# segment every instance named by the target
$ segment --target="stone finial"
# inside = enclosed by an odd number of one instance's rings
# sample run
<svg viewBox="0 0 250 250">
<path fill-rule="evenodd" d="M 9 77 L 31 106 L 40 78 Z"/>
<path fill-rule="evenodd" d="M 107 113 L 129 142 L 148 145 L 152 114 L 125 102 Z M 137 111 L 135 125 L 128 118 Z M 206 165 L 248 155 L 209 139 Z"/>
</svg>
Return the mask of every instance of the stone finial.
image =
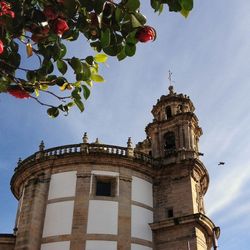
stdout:
<svg viewBox="0 0 250 250">
<path fill-rule="evenodd" d="M 131 137 L 128 137 L 127 146 L 127 148 L 132 148 L 132 142 Z"/>
<path fill-rule="evenodd" d="M 100 142 L 98 138 L 96 138 L 95 144 L 100 144 Z"/>
<path fill-rule="evenodd" d="M 13 235 L 15 235 L 16 236 L 18 229 L 16 226 L 14 229 L 13 227 Z"/>
<path fill-rule="evenodd" d="M 23 160 L 19 157 L 17 164 L 18 165 L 20 165 L 22 161 Z"/>
<path fill-rule="evenodd" d="M 83 137 L 82 140 L 83 138 L 83 143 L 88 143 L 88 139 L 87 132 L 85 132 Z"/>
<path fill-rule="evenodd" d="M 44 141 L 42 140 L 39 146 L 39 151 L 44 151 L 45 148 Z"/>
<path fill-rule="evenodd" d="M 170 85 L 168 89 L 169 89 L 169 93 L 170 95 L 174 94 L 174 89 L 172 85 Z"/>
<path fill-rule="evenodd" d="M 129 157 L 133 157 L 134 155 L 134 150 L 132 146 L 133 145 L 132 142 L 131 137 L 129 137 L 127 143 L 127 156 Z"/>
</svg>

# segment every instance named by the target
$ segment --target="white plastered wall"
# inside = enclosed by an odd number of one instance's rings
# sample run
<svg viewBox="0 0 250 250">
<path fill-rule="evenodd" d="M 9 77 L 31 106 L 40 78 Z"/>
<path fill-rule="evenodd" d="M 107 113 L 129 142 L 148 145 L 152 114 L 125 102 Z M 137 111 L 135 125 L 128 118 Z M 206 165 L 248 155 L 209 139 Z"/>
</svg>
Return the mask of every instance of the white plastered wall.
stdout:
<svg viewBox="0 0 250 250">
<path fill-rule="evenodd" d="M 87 240 L 86 243 L 86 250 L 117 250 L 117 242 L 115 241 L 105 241 L 91 240 Z"/>
<path fill-rule="evenodd" d="M 151 207 L 153 207 L 153 200 L 152 185 L 151 183 L 140 178 L 132 176 L 132 200 L 138 202 L 142 203 Z"/>
<path fill-rule="evenodd" d="M 52 203 L 47 205 L 45 219 L 43 233 L 43 237 L 53 236 L 58 235 L 71 234 L 71 232 L 73 217 L 74 201 L 66 201 L 62 202 Z"/>
<path fill-rule="evenodd" d="M 145 246 L 137 244 L 131 244 L 131 250 L 152 250 L 152 248 Z"/>
<path fill-rule="evenodd" d="M 149 224 L 153 222 L 153 212 L 150 210 L 134 205 L 132 205 L 132 217 L 131 215 L 132 221 L 132 227 L 131 229 L 132 233 L 132 237 L 134 237 L 150 241 L 152 241 L 152 232 L 150 227 Z"/>
<path fill-rule="evenodd" d="M 68 197 L 75 196 L 76 182 L 76 171 L 68 171 L 70 172 L 65 172 L 61 173 L 53 174 L 51 176 L 49 191 L 48 198 L 49 200 L 52 199 Z"/>
<path fill-rule="evenodd" d="M 68 241 L 64 241 L 60 242 L 46 243 L 41 245 L 41 250 L 69 250 L 70 248 L 70 242 Z"/>
<path fill-rule="evenodd" d="M 87 226 L 87 233 L 90 234 L 114 234 L 116 235 L 118 231 L 118 202 L 114 201 L 94 200 L 90 200 L 89 203 L 88 221 Z"/>
</svg>

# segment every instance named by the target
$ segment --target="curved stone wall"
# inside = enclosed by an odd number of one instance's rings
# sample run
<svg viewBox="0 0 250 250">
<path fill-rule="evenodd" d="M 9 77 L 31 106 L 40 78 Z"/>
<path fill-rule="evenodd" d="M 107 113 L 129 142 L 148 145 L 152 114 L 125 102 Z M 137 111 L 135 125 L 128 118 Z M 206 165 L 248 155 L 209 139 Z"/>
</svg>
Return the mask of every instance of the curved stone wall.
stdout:
<svg viewBox="0 0 250 250">
<path fill-rule="evenodd" d="M 17 234 L 21 236 L 25 241 L 25 232 L 31 225 L 23 226 L 24 218 L 29 221 L 35 216 L 42 218 L 42 226 L 33 225 L 36 229 L 33 233 L 31 232 L 26 237 L 30 239 L 33 234 L 40 235 L 40 244 L 35 245 L 27 239 L 26 249 L 59 250 L 75 250 L 79 249 L 92 250 L 112 250 L 121 249 L 144 250 L 152 250 L 152 233 L 149 224 L 153 222 L 152 166 L 143 162 L 134 161 L 133 158 L 112 157 L 100 154 L 86 157 L 82 156 L 69 155 L 55 159 L 48 159 L 41 162 L 37 161 L 30 164 L 29 169 L 25 166 L 19 169 L 19 174 L 14 178 L 12 183 L 14 190 L 18 190 L 22 193 L 25 186 L 25 191 L 23 197 L 18 220 L 21 225 L 18 229 Z M 43 199 L 38 200 L 29 210 L 24 208 L 28 206 L 27 196 L 33 192 L 34 196 L 39 197 L 40 190 L 39 185 L 47 187 L 47 192 Z M 109 183 L 111 190 L 109 195 L 99 195 L 97 191 L 97 186 L 99 182 Z M 40 206 L 40 214 L 37 215 L 34 208 Z M 36 181 L 29 180 L 36 175 Z"/>
</svg>

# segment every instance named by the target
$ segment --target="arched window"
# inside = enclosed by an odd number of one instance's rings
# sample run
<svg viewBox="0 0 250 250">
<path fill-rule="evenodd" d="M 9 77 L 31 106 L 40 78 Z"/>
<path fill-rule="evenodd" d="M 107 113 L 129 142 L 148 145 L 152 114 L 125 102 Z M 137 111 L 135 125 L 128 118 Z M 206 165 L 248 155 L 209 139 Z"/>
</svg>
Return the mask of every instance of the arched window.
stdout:
<svg viewBox="0 0 250 250">
<path fill-rule="evenodd" d="M 171 108 L 170 106 L 167 106 L 165 110 L 166 116 L 168 120 L 170 117 L 172 117 L 172 113 Z"/>
<path fill-rule="evenodd" d="M 165 143 L 164 148 L 167 151 L 171 150 L 175 150 L 176 148 L 175 140 L 175 136 L 174 132 L 167 132 L 164 136 Z"/>
</svg>

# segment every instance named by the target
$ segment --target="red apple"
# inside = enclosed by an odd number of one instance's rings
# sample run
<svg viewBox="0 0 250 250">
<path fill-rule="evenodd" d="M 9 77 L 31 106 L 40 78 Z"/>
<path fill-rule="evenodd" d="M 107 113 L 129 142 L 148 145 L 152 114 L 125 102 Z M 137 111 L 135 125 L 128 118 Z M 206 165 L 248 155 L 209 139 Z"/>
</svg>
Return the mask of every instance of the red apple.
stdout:
<svg viewBox="0 0 250 250">
<path fill-rule="evenodd" d="M 150 26 L 144 26 L 140 28 L 139 28 L 137 32 L 136 33 L 136 38 L 139 40 L 137 41 L 143 42 L 154 41 L 156 37 L 156 32 L 154 28 Z"/>
</svg>

